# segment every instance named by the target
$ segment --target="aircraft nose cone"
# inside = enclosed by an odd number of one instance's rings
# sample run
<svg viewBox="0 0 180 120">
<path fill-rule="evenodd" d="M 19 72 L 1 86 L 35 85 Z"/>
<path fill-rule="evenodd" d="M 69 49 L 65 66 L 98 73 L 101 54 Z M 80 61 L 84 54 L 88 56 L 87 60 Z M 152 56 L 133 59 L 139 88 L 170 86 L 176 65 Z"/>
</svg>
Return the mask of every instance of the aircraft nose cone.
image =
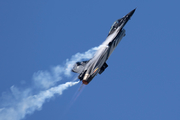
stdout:
<svg viewBox="0 0 180 120">
<path fill-rule="evenodd" d="M 135 7 L 135 9 L 128 13 L 126 16 L 129 18 L 133 15 L 136 9 Z"/>
<path fill-rule="evenodd" d="M 136 9 L 136 8 L 130 12 L 122 18 L 117 20 L 120 24 L 122 21 L 126 21 L 127 22 L 131 17 L 134 13 Z"/>
</svg>

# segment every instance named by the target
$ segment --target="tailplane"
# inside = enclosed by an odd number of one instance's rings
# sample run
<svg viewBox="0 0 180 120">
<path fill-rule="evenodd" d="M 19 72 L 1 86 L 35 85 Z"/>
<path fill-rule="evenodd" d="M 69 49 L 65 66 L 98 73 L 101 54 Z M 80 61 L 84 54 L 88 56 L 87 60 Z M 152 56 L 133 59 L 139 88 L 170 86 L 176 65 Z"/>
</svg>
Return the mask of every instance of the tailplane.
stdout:
<svg viewBox="0 0 180 120">
<path fill-rule="evenodd" d="M 84 67 L 87 63 L 89 61 L 84 61 L 80 62 L 76 62 L 76 63 L 73 68 L 72 71 L 73 72 L 77 73 L 81 73 L 83 71 Z"/>
</svg>

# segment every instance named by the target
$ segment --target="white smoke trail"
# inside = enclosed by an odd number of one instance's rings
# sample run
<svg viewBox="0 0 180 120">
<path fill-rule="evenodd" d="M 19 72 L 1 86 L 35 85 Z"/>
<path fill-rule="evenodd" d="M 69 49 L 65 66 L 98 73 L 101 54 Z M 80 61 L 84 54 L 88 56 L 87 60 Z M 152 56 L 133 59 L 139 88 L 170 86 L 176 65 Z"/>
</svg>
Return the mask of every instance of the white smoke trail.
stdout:
<svg viewBox="0 0 180 120">
<path fill-rule="evenodd" d="M 0 120 L 19 120 L 24 118 L 26 114 L 30 114 L 34 111 L 36 110 L 40 110 L 44 102 L 50 98 L 51 98 L 56 94 L 62 95 L 62 92 L 69 87 L 74 85 L 78 83 L 79 83 L 79 81 L 77 82 L 67 82 L 64 84 L 60 84 L 59 86 L 48 89 L 49 90 L 41 91 L 39 94 L 35 95 L 28 96 L 22 99 L 18 102 L 13 105 L 13 108 L 12 106 L 10 107 L 2 108 L 0 112 Z"/>
<path fill-rule="evenodd" d="M 45 71 L 39 71 L 33 75 L 33 86 L 29 87 L 24 90 L 16 88 L 18 87 L 13 86 L 9 89 L 11 89 L 11 93 L 10 95 L 4 94 L 6 96 L 2 96 L 1 99 L 3 99 L 0 105 L 0 120 L 20 120 L 24 118 L 27 114 L 31 114 L 36 110 L 41 110 L 42 105 L 49 99 L 51 98 L 56 94 L 62 95 L 62 92 L 68 88 L 80 82 L 67 82 L 63 84 L 57 85 L 56 86 L 57 82 L 61 80 L 63 76 L 71 77 L 71 70 L 76 61 L 80 61 L 84 59 L 89 59 L 93 57 L 93 55 L 98 48 L 99 47 L 96 47 L 91 49 L 84 53 L 78 53 L 72 56 L 70 60 L 68 58 L 66 61 L 65 65 L 63 66 L 58 65 L 58 66 L 51 68 L 51 72 Z"/>
<path fill-rule="evenodd" d="M 72 56 L 70 60 L 68 58 L 66 61 L 65 65 L 63 66 L 58 65 L 58 66 L 52 68 L 51 71 L 52 72 L 44 71 L 39 71 L 33 75 L 33 78 L 35 86 L 36 86 L 47 89 L 48 88 L 55 85 L 56 83 L 62 79 L 62 75 L 64 75 L 68 77 L 72 76 L 71 75 L 71 70 L 74 64 L 78 61 L 79 61 L 92 58 L 95 52 L 95 51 L 99 49 L 99 47 L 95 47 L 89 50 L 84 53 L 76 53 L 76 54 Z"/>
</svg>

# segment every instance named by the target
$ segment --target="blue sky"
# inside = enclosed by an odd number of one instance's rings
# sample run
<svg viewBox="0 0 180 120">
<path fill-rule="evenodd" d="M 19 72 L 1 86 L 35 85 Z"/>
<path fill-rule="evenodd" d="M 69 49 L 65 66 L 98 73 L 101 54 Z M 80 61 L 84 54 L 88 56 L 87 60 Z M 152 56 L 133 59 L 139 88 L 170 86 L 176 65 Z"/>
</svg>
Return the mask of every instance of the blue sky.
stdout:
<svg viewBox="0 0 180 120">
<path fill-rule="evenodd" d="M 96 76 L 92 82 L 85 88 L 81 94 L 73 104 L 66 112 L 66 110 L 73 96 L 79 87 L 80 83 L 63 91 L 62 95 L 56 95 L 45 102 L 40 110 L 36 110 L 31 114 L 26 115 L 24 120 L 69 120 L 76 119 L 97 120 L 101 119 L 106 120 L 112 119 L 125 120 L 167 120 L 171 119 L 176 120 L 180 119 L 180 63 L 180 42 L 179 37 L 180 25 L 179 6 L 180 2 L 177 0 L 166 1 L 162 0 L 154 0 L 148 1 L 138 0 L 134 1 L 130 0 L 123 1 L 115 0 L 108 1 L 98 0 L 85 1 L 81 0 L 75 1 L 71 0 L 67 1 L 60 1 L 56 0 L 50 1 L 45 0 L 43 1 L 39 0 L 37 1 L 0 1 L 0 91 L 1 95 L 0 103 L 0 107 L 4 106 L 4 100 L 9 99 L 10 90 L 11 86 L 15 86 L 22 92 L 28 88 L 33 86 L 33 75 L 39 71 L 51 71 L 52 66 L 63 65 L 69 59 L 78 52 L 83 53 L 88 50 L 101 44 L 106 38 L 110 28 L 114 21 L 122 17 L 133 9 L 137 7 L 137 9 L 130 21 L 125 25 L 126 34 L 107 62 L 109 66 L 102 75 Z M 71 78 L 64 77 L 57 85 L 65 83 L 72 80 L 75 75 L 73 73 Z"/>
</svg>

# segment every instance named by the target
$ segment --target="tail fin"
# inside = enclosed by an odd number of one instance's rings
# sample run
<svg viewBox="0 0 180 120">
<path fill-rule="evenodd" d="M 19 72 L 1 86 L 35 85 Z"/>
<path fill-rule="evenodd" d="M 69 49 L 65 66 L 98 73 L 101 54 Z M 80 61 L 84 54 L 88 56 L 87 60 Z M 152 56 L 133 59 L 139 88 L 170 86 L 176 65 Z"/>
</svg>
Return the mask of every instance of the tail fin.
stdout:
<svg viewBox="0 0 180 120">
<path fill-rule="evenodd" d="M 101 68 L 99 72 L 99 74 L 103 73 L 104 71 L 108 66 L 106 62 L 105 62 Z"/>
</svg>

